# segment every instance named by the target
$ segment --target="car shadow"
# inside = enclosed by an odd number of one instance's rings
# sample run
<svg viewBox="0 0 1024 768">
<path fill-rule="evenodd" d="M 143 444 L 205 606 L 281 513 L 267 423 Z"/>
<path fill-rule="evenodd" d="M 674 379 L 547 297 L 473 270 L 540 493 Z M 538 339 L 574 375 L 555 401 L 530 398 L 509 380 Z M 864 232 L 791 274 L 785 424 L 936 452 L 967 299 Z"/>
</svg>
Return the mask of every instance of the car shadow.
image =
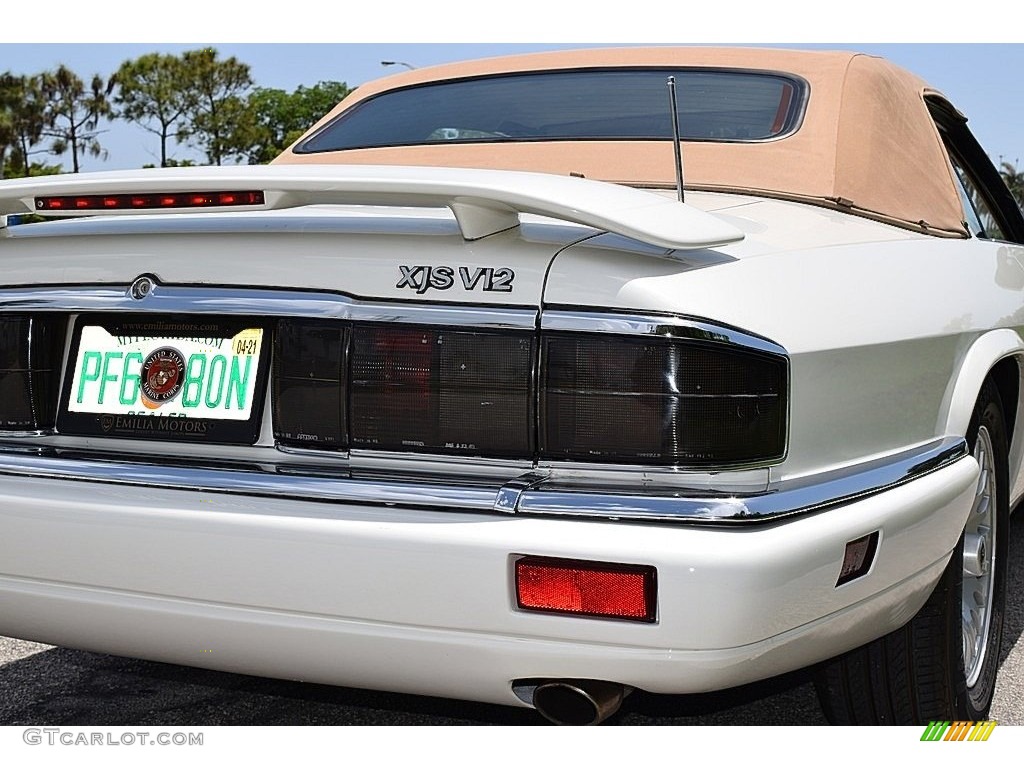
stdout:
<svg viewBox="0 0 1024 768">
<path fill-rule="evenodd" d="M 213 725 L 540 725 L 546 722 L 533 710 L 443 699 L 259 678 L 61 648 L 50 648 L 0 666 L 0 725 L 53 725 L 57 726 L 112 725 L 208 726 Z M 808 677 L 799 673 L 718 693 L 695 696 L 659 696 L 638 692 L 627 698 L 622 710 L 607 723 L 624 725 L 659 724 L 823 724 Z"/>
<path fill-rule="evenodd" d="M 1000 656 L 1000 664 L 1003 664 L 1024 633 L 1024 504 L 1022 504 L 1011 517 L 1010 531 L 1006 610 Z"/>
</svg>

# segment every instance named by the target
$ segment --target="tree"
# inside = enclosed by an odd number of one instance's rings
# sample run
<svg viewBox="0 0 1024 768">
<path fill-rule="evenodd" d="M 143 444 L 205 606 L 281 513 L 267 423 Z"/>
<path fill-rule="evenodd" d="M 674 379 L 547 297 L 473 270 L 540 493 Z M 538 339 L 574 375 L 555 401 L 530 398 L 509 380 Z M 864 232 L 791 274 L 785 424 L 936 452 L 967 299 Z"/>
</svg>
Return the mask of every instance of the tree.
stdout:
<svg viewBox="0 0 1024 768">
<path fill-rule="evenodd" d="M 351 91 L 345 82 L 322 81 L 311 87 L 300 86 L 292 93 L 279 89 L 257 88 L 250 94 L 248 102 L 253 118 L 253 143 L 247 153 L 249 163 L 268 163 L 295 141 L 311 126 L 327 113 Z"/>
<path fill-rule="evenodd" d="M 177 160 L 173 159 L 168 159 L 163 167 L 193 167 L 197 165 L 197 163 L 190 159 Z M 145 164 L 141 167 L 144 169 L 148 169 L 158 167 L 152 164 Z"/>
<path fill-rule="evenodd" d="M 47 102 L 45 127 L 42 134 L 52 139 L 49 152 L 57 156 L 71 150 L 73 172 L 77 173 L 80 169 L 80 155 L 87 153 L 94 157 L 105 157 L 106 153 L 97 137 L 101 132 L 98 128 L 100 119 L 111 114 L 109 94 L 113 84 L 106 84 L 98 74 L 94 75 L 88 87 L 77 75 L 62 64 L 55 72 L 42 74 L 43 92 Z"/>
<path fill-rule="evenodd" d="M 1017 202 L 1018 206 L 1024 207 L 1024 171 L 1018 171 L 1016 164 L 1005 161 L 1000 161 L 1000 174 L 1013 197 Z"/>
<path fill-rule="evenodd" d="M 32 161 L 27 170 L 22 162 L 19 154 L 15 153 L 8 158 L 3 169 L 4 177 L 31 177 L 51 175 L 55 175 L 63 173 L 63 167 L 59 164 L 50 164 Z"/>
<path fill-rule="evenodd" d="M 249 66 L 232 57 L 225 60 L 218 60 L 216 51 L 211 48 L 188 51 L 182 55 L 183 73 L 189 96 L 184 113 L 178 124 L 178 136 L 205 152 L 210 164 L 222 165 L 225 160 L 243 157 L 252 142 L 251 136 L 253 121 L 245 96 L 252 83 Z"/>
<path fill-rule="evenodd" d="M 0 178 L 13 174 L 29 176 L 33 165 L 30 160 L 31 155 L 45 150 L 35 148 L 41 139 L 45 123 L 45 105 L 42 90 L 42 75 L 26 76 L 7 72 L 0 76 Z"/>
<path fill-rule="evenodd" d="M 16 79 L 9 71 L 0 76 L 0 179 L 5 177 L 4 169 L 7 161 L 8 151 L 16 147 L 16 138 L 14 129 L 13 110 L 16 102 L 13 84 Z"/>
<path fill-rule="evenodd" d="M 188 83 L 185 77 L 185 65 L 181 58 L 168 54 L 151 53 L 123 63 L 112 78 L 117 90 L 113 100 L 118 109 L 117 116 L 157 135 L 160 142 L 160 167 L 166 167 L 171 164 L 166 153 L 169 140 L 179 135 L 175 127 L 185 113 L 189 104 Z"/>
</svg>

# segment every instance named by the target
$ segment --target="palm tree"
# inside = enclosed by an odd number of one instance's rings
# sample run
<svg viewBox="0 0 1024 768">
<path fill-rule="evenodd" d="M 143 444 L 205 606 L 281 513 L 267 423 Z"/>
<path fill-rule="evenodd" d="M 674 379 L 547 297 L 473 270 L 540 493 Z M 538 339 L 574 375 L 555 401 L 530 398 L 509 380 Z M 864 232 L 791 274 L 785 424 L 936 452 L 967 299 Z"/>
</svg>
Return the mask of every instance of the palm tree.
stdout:
<svg viewBox="0 0 1024 768">
<path fill-rule="evenodd" d="M 1016 164 L 1019 160 L 1012 163 L 1001 160 L 999 172 L 1010 192 L 1020 207 L 1024 208 L 1024 170 L 1018 171 Z"/>
</svg>

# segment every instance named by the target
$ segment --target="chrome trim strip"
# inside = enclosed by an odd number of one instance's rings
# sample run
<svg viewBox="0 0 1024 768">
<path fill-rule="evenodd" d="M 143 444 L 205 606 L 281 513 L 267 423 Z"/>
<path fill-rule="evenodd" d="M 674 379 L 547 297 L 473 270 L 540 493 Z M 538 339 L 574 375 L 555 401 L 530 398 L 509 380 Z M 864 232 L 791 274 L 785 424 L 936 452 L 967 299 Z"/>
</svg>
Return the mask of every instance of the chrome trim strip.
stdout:
<svg viewBox="0 0 1024 768">
<path fill-rule="evenodd" d="M 0 475 L 105 483 L 121 485 L 283 498 L 311 501 L 341 502 L 404 507 L 456 509 L 468 512 L 492 512 L 495 496 L 493 484 L 474 485 L 461 478 L 438 478 L 398 481 L 370 478 L 341 477 L 317 467 L 282 465 L 225 464 L 217 467 L 141 462 L 118 456 L 65 455 L 60 451 L 15 451 L 6 446 L 0 446 Z"/>
<path fill-rule="evenodd" d="M 476 328 L 533 330 L 536 326 L 537 310 L 497 306 L 437 305 L 421 305 L 399 302 L 363 301 L 339 294 L 300 291 L 154 285 L 148 294 L 139 299 L 132 297 L 130 284 L 122 287 L 101 286 L 12 288 L 0 290 L 0 311 L 128 312 L 177 314 L 258 315 L 453 326 L 472 326 Z"/>
<path fill-rule="evenodd" d="M 303 459 L 314 459 L 318 461 L 329 460 L 327 461 L 347 462 L 349 458 L 349 451 L 345 449 L 336 450 L 307 448 L 285 445 L 275 441 L 275 449 L 280 452 L 287 455 L 299 457 Z"/>
<path fill-rule="evenodd" d="M 514 477 L 530 471 L 535 467 L 531 458 L 515 459 L 486 458 L 469 456 L 377 450 L 362 448 L 352 448 L 349 453 L 348 467 L 355 473 L 376 473 L 381 475 L 417 478 L 442 476 L 466 478 L 473 477 L 493 482 L 499 477 Z"/>
<path fill-rule="evenodd" d="M 922 448 L 838 471 L 780 484 L 763 493 L 727 498 L 713 492 L 698 496 L 683 493 L 667 494 L 660 490 L 647 493 L 625 492 L 577 492 L 548 483 L 545 487 L 527 490 L 521 495 L 517 514 L 609 518 L 654 522 L 675 522 L 683 520 L 722 523 L 740 523 L 763 522 L 821 511 L 874 495 L 904 484 L 949 465 L 969 455 L 964 438 L 947 438 Z"/>
<path fill-rule="evenodd" d="M 494 502 L 494 511 L 513 514 L 517 511 L 523 493 L 527 490 L 543 481 L 548 476 L 543 473 L 530 472 L 505 483 L 499 490 Z"/>
<path fill-rule="evenodd" d="M 567 517 L 672 524 L 745 524 L 767 522 L 826 510 L 886 491 L 948 466 L 970 455 L 963 438 L 947 438 L 919 448 L 843 470 L 780 484 L 764 493 L 728 497 L 720 492 L 668 492 L 663 488 L 642 491 L 610 488 L 601 492 L 551 475 L 532 471 L 510 481 L 490 480 L 469 481 L 466 477 L 380 474 L 361 477 L 339 476 L 340 472 L 302 465 L 222 464 L 218 466 L 197 466 L 183 463 L 143 461 L 117 455 L 91 454 L 0 443 L 0 475 L 94 482 L 206 492 L 289 498 L 299 500 L 455 510 L 464 512 Z"/>
<path fill-rule="evenodd" d="M 165 286 L 154 281 L 151 290 L 140 299 L 132 295 L 132 283 L 124 286 L 64 286 L 9 288 L 0 290 L 0 311 L 126 312 L 180 314 L 261 315 L 434 325 L 533 330 L 536 326 L 537 310 L 499 306 L 416 304 L 401 302 L 365 301 L 340 294 L 324 292 L 225 287 Z M 541 330 L 657 336 L 729 343 L 780 356 L 787 356 L 784 348 L 766 339 L 704 320 L 674 315 L 576 310 L 546 309 L 541 316 Z"/>
<path fill-rule="evenodd" d="M 739 330 L 722 326 L 706 321 L 682 316 L 627 313 L 614 313 L 599 311 L 545 309 L 541 318 L 541 330 L 656 336 L 726 343 L 754 349 L 778 356 L 787 356 L 786 350 L 773 342 Z"/>
</svg>

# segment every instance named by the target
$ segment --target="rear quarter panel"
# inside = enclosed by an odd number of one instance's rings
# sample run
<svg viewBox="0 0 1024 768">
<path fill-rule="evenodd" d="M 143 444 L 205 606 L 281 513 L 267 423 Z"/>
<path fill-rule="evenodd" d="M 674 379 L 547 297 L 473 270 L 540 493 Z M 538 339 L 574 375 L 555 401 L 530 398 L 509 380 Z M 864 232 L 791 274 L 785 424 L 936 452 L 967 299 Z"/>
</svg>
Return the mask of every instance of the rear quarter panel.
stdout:
<svg viewBox="0 0 1024 768">
<path fill-rule="evenodd" d="M 673 254 L 677 260 L 639 248 L 617 253 L 612 242 L 599 238 L 569 248 L 554 260 L 544 292 L 544 306 L 587 306 L 674 313 L 705 318 L 766 337 L 785 348 L 791 356 L 790 434 L 787 460 L 772 470 L 772 481 L 796 477 L 891 453 L 948 434 L 964 434 L 982 378 L 1000 358 L 1022 352 L 1021 329 L 1024 324 L 1024 248 L 1002 243 L 916 236 L 890 226 L 855 220 L 855 239 L 841 233 L 845 220 L 855 218 L 817 208 L 805 215 L 796 204 L 770 203 L 768 213 L 785 208 L 778 223 L 751 206 L 728 218 L 744 225 L 748 239 L 733 247 Z M 1000 342 L 979 341 L 999 328 Z M 805 223 L 794 231 L 785 228 L 793 218 Z M 1011 458 L 1015 469 L 1020 463 L 1019 445 Z M 808 219 L 820 220 L 820 232 L 807 225 Z"/>
</svg>

